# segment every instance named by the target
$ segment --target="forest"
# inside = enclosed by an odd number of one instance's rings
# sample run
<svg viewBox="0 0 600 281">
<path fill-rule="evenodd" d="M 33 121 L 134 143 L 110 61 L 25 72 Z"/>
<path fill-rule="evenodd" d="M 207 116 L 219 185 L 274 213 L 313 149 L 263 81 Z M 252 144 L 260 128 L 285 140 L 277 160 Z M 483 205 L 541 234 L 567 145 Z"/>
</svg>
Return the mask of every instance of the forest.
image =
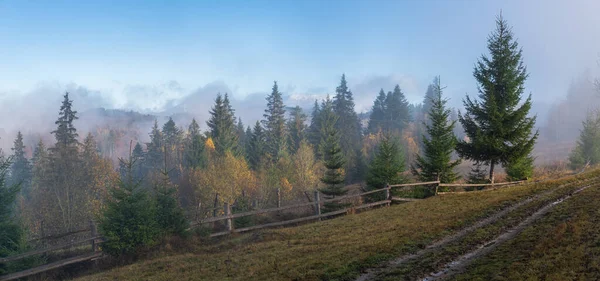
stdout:
<svg viewBox="0 0 600 281">
<path fill-rule="evenodd" d="M 500 16 L 487 42 L 488 53 L 475 62 L 473 76 L 479 91 L 476 95 L 468 94 L 463 99 L 464 111 L 448 107 L 442 77 L 436 77 L 428 87 L 421 104 L 409 104 L 400 85 L 374 93 L 372 107 L 367 115 L 358 114 L 346 76 L 342 74 L 334 94 L 322 100 L 315 100 L 313 109 L 308 112 L 298 106 L 285 104 L 277 82 L 273 83 L 270 94 L 266 97 L 263 119 L 253 124 L 245 124 L 232 106 L 228 93 L 215 93 L 208 120 L 193 120 L 188 124 L 176 124 L 173 118 L 162 124 L 155 117 L 135 116 L 154 123 L 146 130 L 150 142 L 142 143 L 127 127 L 101 127 L 82 135 L 76 125 L 79 116 L 75 101 L 65 92 L 52 133 L 53 139 L 26 139 L 19 131 L 10 150 L 0 153 L 0 257 L 14 255 L 30 248 L 27 242 L 33 238 L 75 231 L 88 226 L 90 221 L 98 221 L 100 233 L 108 239 L 102 250 L 114 256 L 133 254 L 141 248 L 156 245 L 165 237 L 185 234 L 199 209 L 211 215 L 210 207 L 229 203 L 238 212 L 275 206 L 279 196 L 284 203 L 309 201 L 315 190 L 327 198 L 335 198 L 349 193 L 379 189 L 386 185 L 420 181 L 463 182 L 480 184 L 497 182 L 501 172 L 505 181 L 530 179 L 534 172 L 533 150 L 539 134 L 536 128 L 536 117 L 531 115 L 532 97 L 525 94 L 525 84 L 529 74 L 523 61 L 522 52 L 507 22 Z M 569 158 L 573 169 L 600 163 L 600 114 L 594 113 L 584 122 L 580 140 Z M 0 274 L 24 268 L 22 264 L 0 265 Z M 414 192 L 413 196 L 422 198 L 431 196 L 433 191 L 425 187 Z M 325 204 L 326 211 L 342 208 L 341 204 Z M 201 131 L 201 122 L 206 124 L 207 130 Z M 36 143 L 32 148 L 25 143 Z"/>
</svg>

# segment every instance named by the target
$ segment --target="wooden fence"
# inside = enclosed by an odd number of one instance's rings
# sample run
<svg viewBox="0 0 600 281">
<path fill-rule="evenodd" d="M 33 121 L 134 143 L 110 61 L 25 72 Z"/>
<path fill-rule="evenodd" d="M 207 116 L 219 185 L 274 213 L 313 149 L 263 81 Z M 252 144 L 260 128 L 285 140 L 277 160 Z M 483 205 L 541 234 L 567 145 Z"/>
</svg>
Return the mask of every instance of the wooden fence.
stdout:
<svg viewBox="0 0 600 281">
<path fill-rule="evenodd" d="M 394 197 L 391 194 L 392 189 L 415 186 L 428 186 L 435 187 L 435 195 L 444 194 L 451 192 L 438 192 L 439 187 L 450 187 L 454 188 L 461 187 L 489 187 L 493 188 L 523 183 L 524 181 L 490 184 L 441 184 L 437 181 L 389 185 L 380 189 L 322 200 L 318 191 L 314 191 L 314 201 L 312 202 L 282 206 L 278 198 L 277 208 L 263 209 L 233 214 L 230 205 L 225 203 L 223 207 L 224 215 L 215 217 L 198 220 L 190 224 L 191 228 L 210 223 L 225 221 L 226 231 L 212 233 L 209 237 L 215 237 L 267 228 L 299 223 L 307 221 L 318 220 L 329 217 L 345 214 L 351 211 L 364 209 L 383 205 L 388 206 L 393 202 L 405 202 L 416 201 L 421 199 Z M 0 276 L 0 281 L 12 280 L 29 276 L 75 263 L 92 260 L 101 257 L 102 253 L 97 246 L 105 240 L 97 234 L 95 223 L 90 222 L 90 227 L 63 234 L 33 239 L 35 240 L 65 237 L 69 235 L 90 231 L 90 237 L 76 241 L 53 246 L 8 257 L 0 258 L 0 264 L 24 259 L 30 257 L 70 248 L 79 245 L 91 244 L 91 251 L 84 254 L 50 263 L 30 269 L 6 275 Z M 315 215 L 277 222 L 273 222 L 235 229 L 233 219 L 275 212 L 296 208 L 312 206 Z M 328 203 L 371 195 L 382 191 L 385 195 L 381 201 L 367 203 L 330 212 L 323 213 L 321 206 Z"/>
</svg>

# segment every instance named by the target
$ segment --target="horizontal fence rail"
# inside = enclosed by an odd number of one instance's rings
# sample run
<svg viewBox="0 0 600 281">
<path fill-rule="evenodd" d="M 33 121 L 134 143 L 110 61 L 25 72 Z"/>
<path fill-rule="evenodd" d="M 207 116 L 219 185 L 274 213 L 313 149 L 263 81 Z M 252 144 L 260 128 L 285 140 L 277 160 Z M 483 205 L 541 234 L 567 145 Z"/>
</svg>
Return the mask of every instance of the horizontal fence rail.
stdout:
<svg viewBox="0 0 600 281">
<path fill-rule="evenodd" d="M 277 208 L 262 209 L 233 214 L 231 210 L 232 205 L 225 203 L 223 207 L 210 208 L 204 211 L 213 212 L 213 217 L 194 221 L 190 223 L 190 229 L 205 224 L 222 221 L 226 221 L 227 230 L 210 234 L 210 237 L 218 237 L 236 233 L 241 233 L 261 229 L 282 226 L 345 214 L 354 210 L 359 210 L 384 205 L 388 206 L 393 202 L 409 202 L 418 201 L 424 199 L 396 197 L 391 196 L 391 189 L 416 186 L 435 186 L 435 195 L 450 193 L 463 193 L 454 191 L 448 192 L 437 192 L 439 187 L 498 187 L 521 184 L 527 181 L 522 181 L 488 184 L 446 184 L 439 181 L 398 184 L 391 185 L 387 184 L 384 188 L 322 200 L 318 191 L 314 191 L 314 201 L 286 206 L 281 206 L 280 194 L 278 194 Z M 94 223 L 90 221 L 90 227 L 65 233 L 46 236 L 32 239 L 27 242 L 57 239 L 90 231 L 91 237 L 72 242 L 62 244 L 3 258 L 0 258 L 0 264 L 21 260 L 30 257 L 60 250 L 87 243 L 91 244 L 91 252 L 50 263 L 40 266 L 11 274 L 0 276 L 0 281 L 13 280 L 29 276 L 71 264 L 96 259 L 102 256 L 102 252 L 98 250 L 98 245 L 105 241 L 103 237 L 98 235 Z M 233 219 L 287 210 L 302 207 L 313 207 L 315 213 L 312 215 L 284 221 L 266 223 L 237 229 L 234 228 Z M 375 202 L 363 204 L 325 213 L 321 212 L 321 204 L 334 202 L 361 197 L 379 192 L 385 192 L 385 199 Z M 215 216 L 218 210 L 223 210 L 224 216 Z M 307 199 L 311 197 L 306 193 Z M 200 210 L 195 210 L 196 215 Z"/>
</svg>

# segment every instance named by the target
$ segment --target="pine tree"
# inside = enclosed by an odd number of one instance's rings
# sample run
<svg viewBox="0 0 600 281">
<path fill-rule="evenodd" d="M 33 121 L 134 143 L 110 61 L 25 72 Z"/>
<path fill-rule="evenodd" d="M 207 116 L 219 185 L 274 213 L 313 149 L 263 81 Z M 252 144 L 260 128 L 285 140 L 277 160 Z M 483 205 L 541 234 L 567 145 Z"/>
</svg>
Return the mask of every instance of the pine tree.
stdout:
<svg viewBox="0 0 600 281">
<path fill-rule="evenodd" d="M 265 134 L 259 121 L 257 121 L 249 141 L 249 145 L 247 153 L 248 155 L 248 162 L 253 170 L 258 170 L 261 166 L 264 158 L 264 154 L 266 149 L 266 139 Z"/>
<path fill-rule="evenodd" d="M 188 134 L 186 138 L 185 145 L 185 166 L 189 168 L 197 168 L 205 166 L 204 147 L 205 139 L 202 135 L 198 124 L 195 119 L 193 119 L 188 128 Z"/>
<path fill-rule="evenodd" d="M 434 93 L 430 97 L 430 102 L 431 106 L 428 115 L 430 120 L 429 124 L 424 124 L 426 128 L 428 137 L 423 135 L 423 140 L 424 154 L 416 156 L 416 163 L 411 168 L 412 173 L 418 177 L 421 181 L 439 181 L 443 183 L 450 183 L 459 178 L 458 174 L 452 170 L 460 164 L 460 160 L 452 161 L 452 154 L 455 149 L 457 141 L 453 133 L 455 123 L 449 120 L 450 114 L 450 110 L 446 108 L 447 100 L 442 98 L 442 90 L 439 78 L 434 81 L 433 89 Z"/>
<path fill-rule="evenodd" d="M 57 129 L 51 132 L 55 135 L 56 143 L 55 148 L 51 148 L 52 151 L 58 151 L 66 154 L 74 152 L 77 148 L 78 141 L 77 138 L 78 136 L 77 131 L 73 124 L 74 121 L 78 119 L 77 115 L 77 111 L 72 109 L 72 103 L 73 101 L 69 99 L 69 94 L 70 93 L 66 92 L 61 106 L 58 120 L 54 122 L 57 125 Z"/>
<path fill-rule="evenodd" d="M 14 214 L 16 199 L 20 189 L 19 184 L 11 185 L 8 184 L 7 179 L 8 174 L 11 164 L 11 159 L 4 159 L 4 157 L 0 157 L 0 259 L 18 253 L 22 249 L 25 236 L 25 233 L 17 221 Z M 0 266 L 0 274 L 8 273 L 11 271 L 10 264 L 2 263 Z"/>
<path fill-rule="evenodd" d="M 12 151 L 13 151 L 11 171 L 10 184 L 11 185 L 19 184 L 21 189 L 22 194 L 28 197 L 30 189 L 32 176 L 31 165 L 25 154 L 25 146 L 23 142 L 23 134 L 19 131 L 13 145 Z"/>
<path fill-rule="evenodd" d="M 384 128 L 384 123 L 386 111 L 386 95 L 383 89 L 381 89 L 372 107 L 370 116 L 369 118 L 367 131 L 371 134 L 376 134 Z"/>
<path fill-rule="evenodd" d="M 177 201 L 176 196 L 177 189 L 170 181 L 166 155 L 165 157 L 163 169 L 161 172 L 162 176 L 162 182 L 155 186 L 155 192 L 156 208 L 155 215 L 157 224 L 163 235 L 183 235 L 189 226 L 188 222 L 184 215 L 183 211 Z"/>
<path fill-rule="evenodd" d="M 145 164 L 146 168 L 145 168 L 148 172 L 152 172 L 156 171 L 160 169 L 163 157 L 162 144 L 163 146 L 163 138 L 162 133 L 158 126 L 158 122 L 155 118 L 155 122 L 149 135 L 150 137 L 150 142 L 146 144 L 146 151 L 147 149 L 145 160 Z"/>
<path fill-rule="evenodd" d="M 209 129 L 208 134 L 215 146 L 216 151 L 223 156 L 228 150 L 236 154 L 239 152 L 237 145 L 238 141 L 236 133 L 235 119 L 234 112 L 230 104 L 227 93 L 224 97 L 219 93 L 215 101 L 215 104 L 210 112 L 211 117 L 207 122 Z"/>
<path fill-rule="evenodd" d="M 176 125 L 171 116 L 168 121 L 163 125 L 162 131 L 163 143 L 162 141 L 164 157 L 166 157 L 166 164 L 169 171 L 169 175 L 171 179 L 176 179 L 180 176 L 179 169 L 177 169 L 182 161 L 181 160 L 181 152 L 180 150 L 183 132 Z"/>
<path fill-rule="evenodd" d="M 411 113 L 409 108 L 409 104 L 399 86 L 400 85 L 396 85 L 393 92 L 388 92 L 385 102 L 385 110 L 383 128 L 384 126 L 384 132 L 400 135 L 407 125 L 411 120 Z"/>
<path fill-rule="evenodd" d="M 340 134 L 334 126 L 338 119 L 335 114 L 331 114 L 322 119 L 321 120 L 323 126 L 322 129 L 323 142 L 321 144 L 321 149 L 323 153 L 324 163 L 326 170 L 324 175 L 321 179 L 321 182 L 327 186 L 319 190 L 324 194 L 327 199 L 332 199 L 338 196 L 342 196 L 348 193 L 344 186 L 345 177 L 343 168 L 345 164 L 345 161 L 342 149 L 340 143 Z M 330 202 L 324 204 L 324 212 L 331 212 L 345 207 L 348 205 L 338 202 Z"/>
<path fill-rule="evenodd" d="M 361 147 L 362 128 L 355 110 L 355 105 L 352 92 L 348 88 L 345 75 L 342 75 L 340 84 L 336 89 L 336 95 L 334 96 L 333 103 L 334 112 L 339 118 L 336 124 L 336 128 L 340 134 L 340 143 L 344 154 L 347 160 L 345 170 L 348 171 L 349 176 L 346 178 L 351 182 L 357 182 L 363 179 L 354 173 L 357 171 L 356 165 L 358 156 L 354 153 Z"/>
<path fill-rule="evenodd" d="M 484 56 L 478 61 L 474 70 L 474 76 L 478 82 L 479 94 L 479 100 L 472 100 L 468 95 L 464 101 L 466 113 L 463 115 L 459 113 L 459 117 L 469 141 L 459 141 L 457 147 L 458 154 L 463 158 L 489 164 L 489 181 L 494 183 L 494 169 L 497 164 L 505 164 L 528 156 L 532 151 L 538 135 L 537 131 L 532 135 L 532 131 L 535 124 L 536 117 L 527 117 L 532 105 L 531 95 L 519 106 L 524 90 L 524 83 L 528 76 L 522 60 L 522 52 L 507 23 L 500 15 L 496 22 L 496 30 L 488 39 L 488 48 L 492 58 Z"/>
<path fill-rule="evenodd" d="M 266 98 L 268 102 L 265 111 L 263 123 L 265 129 L 267 146 L 267 154 L 271 163 L 276 163 L 284 154 L 286 150 L 287 132 L 285 116 L 285 108 L 282 96 L 278 89 L 277 82 L 274 82 L 271 94 Z"/>
<path fill-rule="evenodd" d="M 306 135 L 306 124 L 305 124 L 307 116 L 303 113 L 302 109 L 298 106 L 294 107 L 291 112 L 291 117 L 288 122 L 289 140 L 288 148 L 289 147 L 291 154 L 296 153 L 300 146 L 300 143 L 306 138 L 305 133 Z"/>
<path fill-rule="evenodd" d="M 367 185 L 365 191 L 380 189 L 384 188 L 388 183 L 390 185 L 403 183 L 405 180 L 401 174 L 405 170 L 405 165 L 402 152 L 399 143 L 393 140 L 390 135 L 385 135 L 378 145 L 377 151 L 369 166 L 368 173 L 366 181 Z M 384 192 L 374 193 L 368 197 L 371 202 L 386 200 Z"/>
<path fill-rule="evenodd" d="M 320 118 L 320 108 L 319 104 L 317 100 L 315 100 L 314 106 L 311 115 L 311 122 L 308 129 L 308 140 L 311 145 L 315 150 L 315 152 L 317 151 L 319 146 L 321 142 L 321 138 L 320 131 L 321 133 Z"/>
<path fill-rule="evenodd" d="M 103 244 L 103 251 L 114 256 L 118 256 L 132 254 L 141 248 L 155 245 L 159 239 L 160 229 L 156 221 L 156 208 L 148 194 L 147 190 L 142 187 L 140 181 L 133 181 L 132 169 L 135 164 L 130 155 L 130 160 L 119 159 L 127 168 L 128 173 L 126 179 L 119 181 L 119 185 L 110 189 L 110 198 L 107 203 L 100 221 L 99 227 L 100 231 L 106 240 Z"/>
<path fill-rule="evenodd" d="M 245 156 L 246 154 L 247 140 L 247 136 L 246 134 L 244 125 L 241 118 L 238 118 L 238 121 L 236 129 L 236 133 L 238 140 L 238 146 L 240 154 Z"/>
<path fill-rule="evenodd" d="M 588 113 L 587 117 L 582 123 L 582 127 L 579 138 L 574 148 L 569 157 L 570 165 L 572 169 L 578 169 L 587 165 L 595 165 L 600 163 L 600 111 L 596 111 L 593 113 Z"/>
</svg>

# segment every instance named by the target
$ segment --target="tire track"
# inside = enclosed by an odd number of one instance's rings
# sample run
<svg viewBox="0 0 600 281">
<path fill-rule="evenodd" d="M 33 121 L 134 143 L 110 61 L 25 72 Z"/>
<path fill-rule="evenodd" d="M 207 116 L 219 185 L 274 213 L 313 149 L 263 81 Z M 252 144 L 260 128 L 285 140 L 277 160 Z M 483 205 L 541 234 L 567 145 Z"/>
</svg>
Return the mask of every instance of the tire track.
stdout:
<svg viewBox="0 0 600 281">
<path fill-rule="evenodd" d="M 594 177 L 585 179 L 580 182 L 567 183 L 556 187 L 522 200 L 503 209 L 496 213 L 469 226 L 439 240 L 414 253 L 401 256 L 378 267 L 375 267 L 368 269 L 355 280 L 358 281 L 364 281 L 373 280 L 378 275 L 396 267 L 410 260 L 415 259 L 435 251 L 440 248 L 450 243 L 458 240 L 464 237 L 468 234 L 478 229 L 494 223 L 508 214 L 513 211 L 544 196 L 548 195 L 562 188 L 598 180 L 600 177 Z"/>
<path fill-rule="evenodd" d="M 494 239 L 483 244 L 476 249 L 468 253 L 457 258 L 453 261 L 447 264 L 439 271 L 423 278 L 419 280 L 426 281 L 443 280 L 464 271 L 468 265 L 472 263 L 474 260 L 491 252 L 498 246 L 507 241 L 515 237 L 535 221 L 549 212 L 552 208 L 570 198 L 576 194 L 588 188 L 596 186 L 599 184 L 592 184 L 580 188 L 571 193 L 560 198 L 546 205 L 525 219 L 516 226 L 506 231 L 498 236 Z"/>
</svg>

